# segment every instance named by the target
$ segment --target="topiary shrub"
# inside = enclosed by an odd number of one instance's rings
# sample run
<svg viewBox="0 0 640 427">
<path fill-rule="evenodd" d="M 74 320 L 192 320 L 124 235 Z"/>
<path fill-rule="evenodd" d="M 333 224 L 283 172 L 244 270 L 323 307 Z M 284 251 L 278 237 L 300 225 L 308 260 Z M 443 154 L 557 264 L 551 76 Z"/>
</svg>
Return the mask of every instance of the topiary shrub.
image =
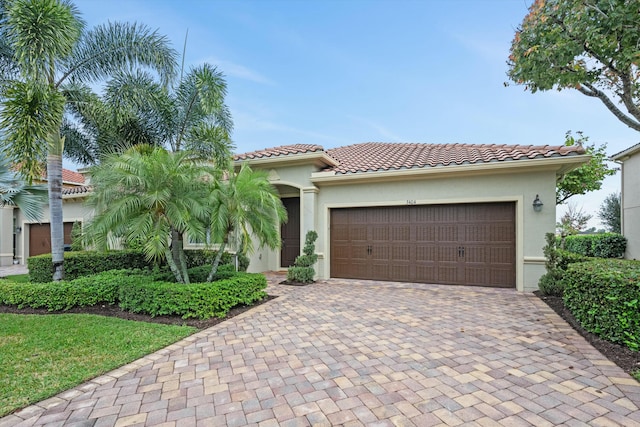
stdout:
<svg viewBox="0 0 640 427">
<path fill-rule="evenodd" d="M 640 262 L 627 260 L 592 260 L 592 261 L 570 265 L 565 273 L 563 280 L 565 287 L 563 299 L 565 305 L 572 313 L 578 322 L 587 330 L 609 341 L 626 345 L 633 350 L 640 350 Z"/>
<path fill-rule="evenodd" d="M 562 280 L 562 272 L 558 266 L 558 253 L 556 237 L 553 233 L 546 233 L 545 236 L 546 244 L 543 249 L 544 254 L 546 258 L 545 265 L 547 271 L 544 275 L 540 277 L 538 284 L 539 289 L 542 295 L 549 296 L 561 296 L 563 288 L 561 278 Z"/>
<path fill-rule="evenodd" d="M 64 264 L 65 280 L 72 280 L 79 277 L 91 275 L 104 271 L 126 269 L 143 269 L 150 268 L 151 266 L 142 252 L 131 250 L 102 252 L 94 251 L 64 252 Z M 36 283 L 43 283 L 52 281 L 52 261 L 51 254 L 45 254 L 27 258 L 30 281 Z"/>
<path fill-rule="evenodd" d="M 318 257 L 315 253 L 315 242 L 318 236 L 317 232 L 310 230 L 305 237 L 305 244 L 303 250 L 303 255 L 296 257 L 294 262 L 294 266 L 289 268 L 287 274 L 287 280 L 291 282 L 306 283 L 312 283 L 314 279 L 315 273 L 313 266 L 316 262 Z"/>
</svg>

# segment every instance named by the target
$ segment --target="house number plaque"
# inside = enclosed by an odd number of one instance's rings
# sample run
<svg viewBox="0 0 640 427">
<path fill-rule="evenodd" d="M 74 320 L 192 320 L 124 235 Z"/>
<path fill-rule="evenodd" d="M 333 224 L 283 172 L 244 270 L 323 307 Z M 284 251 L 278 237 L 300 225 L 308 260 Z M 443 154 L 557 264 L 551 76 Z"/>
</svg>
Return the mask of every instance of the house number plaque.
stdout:
<svg viewBox="0 0 640 427">
<path fill-rule="evenodd" d="M 414 205 L 416 204 L 416 200 L 414 199 L 409 199 L 408 201 L 407 199 L 407 204 L 410 205 Z"/>
</svg>

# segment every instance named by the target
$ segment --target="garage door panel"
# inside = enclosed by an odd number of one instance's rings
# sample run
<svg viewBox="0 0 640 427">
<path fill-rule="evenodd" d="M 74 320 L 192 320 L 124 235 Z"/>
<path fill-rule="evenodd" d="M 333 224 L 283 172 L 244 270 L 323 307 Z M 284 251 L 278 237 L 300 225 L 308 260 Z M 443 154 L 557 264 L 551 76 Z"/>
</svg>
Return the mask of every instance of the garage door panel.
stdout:
<svg viewBox="0 0 640 427">
<path fill-rule="evenodd" d="M 401 245 L 397 244 L 392 246 L 391 250 L 391 254 L 390 261 L 395 262 L 409 262 L 412 257 L 413 247 L 409 245 Z"/>
<path fill-rule="evenodd" d="M 384 226 L 377 225 L 372 227 L 371 228 L 371 239 L 374 241 L 382 241 L 386 242 L 390 240 L 389 238 L 390 232 L 388 225 L 382 225 Z"/>
<path fill-rule="evenodd" d="M 515 203 L 483 203 L 476 204 L 411 206 L 337 209 L 331 211 L 331 274 L 335 277 L 351 277 L 433 283 L 515 287 Z M 347 273 L 335 273 L 344 269 L 352 269 Z M 334 212 L 340 212 L 336 216 L 338 223 L 334 224 Z M 346 245 L 346 249 L 341 247 L 342 242 Z M 350 238 L 342 240 L 346 234 Z M 346 231 L 340 225 L 346 225 Z"/>
<path fill-rule="evenodd" d="M 459 242 L 458 232 L 459 230 L 457 225 L 443 225 L 437 229 L 437 237 L 438 235 L 437 241 L 442 243 L 447 242 Z"/>
<path fill-rule="evenodd" d="M 391 231 L 390 240 L 395 243 L 398 242 L 407 242 L 411 241 L 411 227 L 408 225 L 391 225 L 390 227 Z"/>
</svg>

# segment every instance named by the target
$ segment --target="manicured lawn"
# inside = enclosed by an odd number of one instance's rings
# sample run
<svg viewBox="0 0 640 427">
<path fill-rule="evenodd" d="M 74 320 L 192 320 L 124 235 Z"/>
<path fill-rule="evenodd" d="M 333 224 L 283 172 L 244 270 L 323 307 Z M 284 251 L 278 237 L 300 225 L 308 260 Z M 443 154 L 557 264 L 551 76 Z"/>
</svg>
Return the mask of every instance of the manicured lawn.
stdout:
<svg viewBox="0 0 640 427">
<path fill-rule="evenodd" d="M 27 274 L 22 274 L 18 275 L 15 275 L 7 276 L 3 279 L 9 280 L 16 283 L 28 283 L 29 281 L 29 275 Z"/>
<path fill-rule="evenodd" d="M 175 342 L 195 332 L 196 328 L 130 321 L 117 318 L 79 314 L 31 315 L 0 314 L 0 417 L 17 409 L 42 400 Z"/>
</svg>

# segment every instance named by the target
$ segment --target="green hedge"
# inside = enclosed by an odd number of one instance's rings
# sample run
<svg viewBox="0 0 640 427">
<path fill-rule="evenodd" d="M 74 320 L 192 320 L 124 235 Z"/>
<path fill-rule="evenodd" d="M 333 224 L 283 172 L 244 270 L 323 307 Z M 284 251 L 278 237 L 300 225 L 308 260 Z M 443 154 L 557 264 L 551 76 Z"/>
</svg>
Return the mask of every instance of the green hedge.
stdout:
<svg viewBox="0 0 640 427">
<path fill-rule="evenodd" d="M 166 282 L 150 282 L 140 275 L 140 281 L 132 286 L 121 286 L 119 290 L 119 304 L 122 309 L 136 313 L 145 313 L 152 316 L 167 315 L 178 315 L 184 318 L 196 318 L 203 319 L 213 317 L 224 317 L 232 307 L 242 304 L 248 305 L 264 298 L 267 284 L 265 276 L 260 274 L 238 273 L 235 277 L 211 283 L 197 283 L 186 285 L 178 285 Z"/>
<path fill-rule="evenodd" d="M 233 277 L 215 282 L 186 285 L 164 282 L 152 282 L 149 276 L 140 271 L 121 270 L 108 271 L 70 281 L 42 283 L 15 283 L 8 280 L 0 281 L 0 303 L 18 307 L 45 308 L 51 311 L 69 310 L 74 307 L 91 306 L 99 304 L 118 304 L 123 310 L 155 316 L 162 315 L 179 315 L 185 318 L 195 318 L 224 317 L 231 308 L 240 304 L 251 304 L 265 297 L 266 279 L 262 274 L 234 273 Z"/>
<path fill-rule="evenodd" d="M 616 233 L 602 233 L 600 234 L 578 235 L 566 236 L 564 244 L 564 249 L 568 251 L 589 257 L 608 258 L 622 258 L 625 252 L 627 242 L 625 237 Z"/>
<path fill-rule="evenodd" d="M 103 271 L 127 269 L 146 269 L 154 267 L 146 260 L 144 254 L 138 250 L 115 250 L 106 252 L 91 251 L 69 252 L 64 252 L 64 262 L 65 280 L 72 280 L 84 276 L 92 275 Z M 30 281 L 37 283 L 44 283 L 52 281 L 52 258 L 50 253 L 27 258 Z M 216 251 L 202 250 L 184 250 L 188 268 L 211 265 L 217 253 Z M 234 257 L 226 251 L 222 258 L 221 265 L 234 265 Z M 248 264 L 248 258 L 240 255 L 238 259 L 239 265 L 239 271 L 246 271 Z"/>
<path fill-rule="evenodd" d="M 576 253 L 561 249 L 557 249 L 556 254 L 557 252 L 557 268 L 563 271 L 567 270 L 567 269 L 570 264 L 589 261 L 594 259 L 594 258 Z"/>
<path fill-rule="evenodd" d="M 217 254 L 217 251 L 204 249 L 187 249 L 184 251 L 188 269 L 189 268 L 207 265 L 212 265 L 213 262 Z M 249 258 L 241 254 L 238 254 L 238 271 L 246 271 L 249 264 Z M 235 266 L 234 256 L 228 252 L 225 252 L 222 257 L 220 263 L 221 265 L 226 264 Z"/>
<path fill-rule="evenodd" d="M 124 273 L 116 274 L 112 272 L 103 272 L 95 275 L 79 278 L 72 281 L 41 283 L 15 283 L 8 280 L 0 281 L 0 302 L 5 305 L 17 306 L 19 308 L 45 308 L 51 311 L 68 310 L 74 307 L 92 306 L 99 304 L 116 304 L 119 287 L 132 284 L 134 280 Z"/>
<path fill-rule="evenodd" d="M 144 269 L 150 267 L 149 263 L 145 258 L 143 252 L 132 250 L 119 250 L 117 251 L 102 252 L 92 251 L 70 252 L 64 252 L 64 262 L 65 280 L 73 280 L 80 277 L 91 275 L 101 272 L 110 270 L 133 269 Z M 29 271 L 30 281 L 36 283 L 44 283 L 52 281 L 52 258 L 50 253 L 27 258 Z"/>
<path fill-rule="evenodd" d="M 640 262 L 625 260 L 595 260 L 590 262 L 578 263 L 570 265 L 564 275 L 563 280 L 565 288 L 563 297 L 565 305 L 572 313 L 584 328 L 612 342 L 623 344 L 634 350 L 640 350 Z"/>
</svg>

